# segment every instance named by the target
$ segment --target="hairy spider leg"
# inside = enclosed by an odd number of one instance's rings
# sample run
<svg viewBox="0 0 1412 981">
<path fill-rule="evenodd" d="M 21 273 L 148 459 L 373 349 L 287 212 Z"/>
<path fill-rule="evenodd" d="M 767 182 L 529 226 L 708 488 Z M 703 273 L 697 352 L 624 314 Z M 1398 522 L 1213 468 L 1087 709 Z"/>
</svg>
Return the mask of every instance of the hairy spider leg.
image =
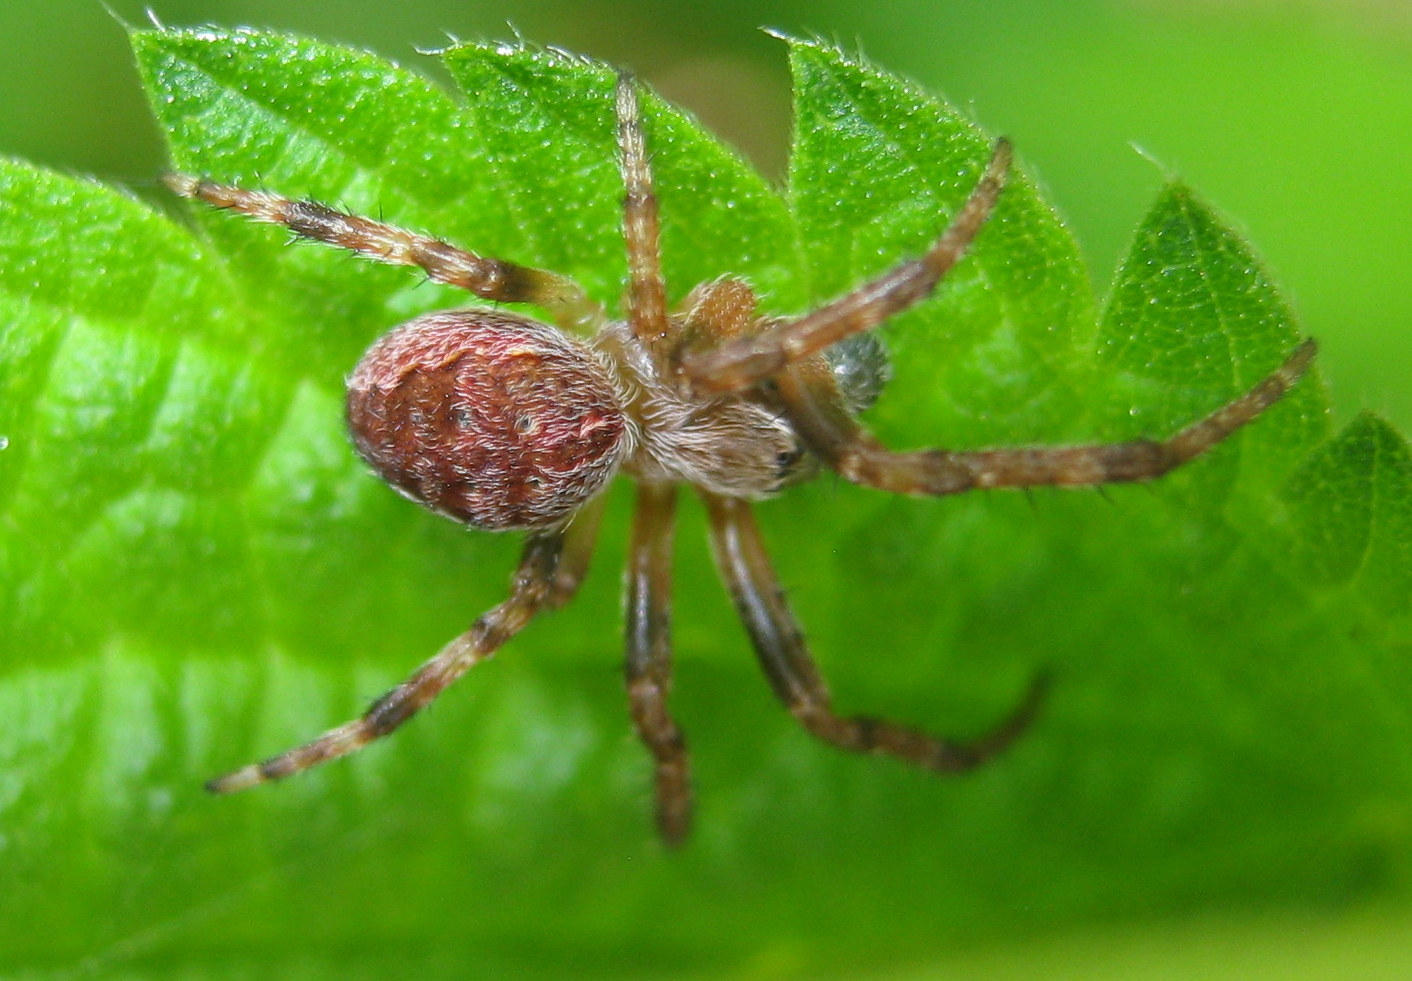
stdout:
<svg viewBox="0 0 1412 981">
<path fill-rule="evenodd" d="M 616 113 L 621 175 L 624 183 L 623 228 L 629 271 L 628 302 L 628 321 L 636 338 L 650 351 L 659 365 L 665 365 L 674 339 L 670 330 L 666 307 L 666 291 L 661 268 L 659 210 L 646 146 L 636 80 L 629 72 L 618 74 L 616 92 Z"/>
<path fill-rule="evenodd" d="M 657 830 L 667 846 L 680 846 L 690 830 L 692 805 L 689 760 L 684 736 L 666 706 L 671 686 L 672 652 L 671 643 L 672 553 L 677 487 L 672 484 L 638 481 L 627 580 L 627 614 L 625 676 L 630 712 L 636 731 L 653 758 Z M 615 97 L 620 170 L 625 189 L 622 224 L 628 263 L 627 321 L 634 336 L 658 365 L 665 366 L 675 337 L 666 311 L 666 291 L 660 263 L 660 221 L 640 109 L 637 82 L 629 72 L 618 73 Z"/>
<path fill-rule="evenodd" d="M 228 793 L 286 777 L 351 753 L 398 728 L 475 665 L 492 655 L 538 614 L 566 603 L 578 589 L 588 565 L 602 511 L 601 502 L 589 505 L 567 529 L 529 534 L 507 599 L 477 619 L 469 630 L 452 640 L 405 681 L 374 702 L 361 717 L 329 731 L 309 743 L 209 781 L 205 787 L 215 793 Z"/>
<path fill-rule="evenodd" d="M 843 406 L 826 371 L 813 364 L 795 365 L 775 378 L 778 395 L 805 441 L 829 466 L 851 482 L 902 494 L 945 495 L 982 487 L 1080 486 L 1152 480 L 1202 454 L 1260 415 L 1287 393 L 1307 370 L 1318 349 L 1314 340 L 1306 339 L 1275 370 L 1243 394 L 1165 440 L 1140 439 L 1106 444 L 958 451 L 935 449 L 897 453 L 882 446 Z"/>
<path fill-rule="evenodd" d="M 580 332 L 594 329 L 603 321 L 603 311 L 572 279 L 550 272 L 488 257 L 372 219 L 349 214 L 312 201 L 293 200 L 263 191 L 253 191 L 181 174 L 167 174 L 162 180 L 175 193 L 223 209 L 239 212 L 255 220 L 284 226 L 297 236 L 344 248 L 364 257 L 387 264 L 419 267 L 432 279 L 467 291 L 490 301 L 513 303 L 532 303 L 549 311 L 563 328 Z"/>
<path fill-rule="evenodd" d="M 681 845 L 690 830 L 692 803 L 689 763 L 685 739 L 666 706 L 671 687 L 672 650 L 671 646 L 672 552 L 677 487 L 671 484 L 639 482 L 627 574 L 627 651 L 625 673 L 631 714 L 637 733 L 655 761 L 656 826 L 664 842 L 670 846 Z"/>
<path fill-rule="evenodd" d="M 808 732 L 826 743 L 855 752 L 886 755 L 941 773 L 963 772 L 977 767 L 1012 744 L 1033 722 L 1048 686 L 1047 674 L 1037 677 L 1011 714 L 990 732 L 972 742 L 944 739 L 889 721 L 868 717 L 845 717 L 834 713 L 830 693 L 810 654 L 800 628 L 785 599 L 748 502 L 699 491 L 708 510 L 713 554 L 775 695 Z"/>
<path fill-rule="evenodd" d="M 1012 154 L 1010 143 L 1002 138 L 996 142 L 990 159 L 971 194 L 933 246 L 922 257 L 906 261 L 843 296 L 797 319 L 783 321 L 752 337 L 738 339 L 709 351 L 691 352 L 682 357 L 682 368 L 698 393 L 740 391 L 758 383 L 847 337 L 873 328 L 929 295 L 940 280 L 963 256 L 993 210 L 1004 185 Z"/>
</svg>

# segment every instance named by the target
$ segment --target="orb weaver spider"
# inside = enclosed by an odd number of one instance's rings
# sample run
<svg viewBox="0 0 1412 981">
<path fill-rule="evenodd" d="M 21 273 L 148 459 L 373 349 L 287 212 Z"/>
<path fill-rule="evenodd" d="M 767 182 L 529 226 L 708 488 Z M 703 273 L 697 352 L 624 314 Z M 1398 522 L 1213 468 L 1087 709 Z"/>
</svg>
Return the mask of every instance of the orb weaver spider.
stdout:
<svg viewBox="0 0 1412 981">
<path fill-rule="evenodd" d="M 655 764 L 656 823 L 667 844 L 681 843 L 690 827 L 692 799 L 686 743 L 666 704 L 671 686 L 670 563 L 677 489 L 688 484 L 705 503 L 714 557 L 773 692 L 809 733 L 842 749 L 887 755 L 941 773 L 971 770 L 1010 745 L 1034 719 L 1045 685 L 1037 679 L 1005 720 L 977 741 L 953 741 L 885 720 L 837 715 L 766 553 L 750 504 L 828 469 L 855 483 L 901 494 L 942 496 L 977 488 L 1092 485 L 1153 479 L 1201 454 L 1262 413 L 1294 385 L 1315 355 L 1308 340 L 1254 388 L 1165 440 L 1039 448 L 895 452 L 880 445 L 857 419 L 884 383 L 876 348 L 855 342 L 888 318 L 925 298 L 966 251 L 997 203 L 1010 165 L 1011 146 L 1001 139 L 965 204 L 927 251 L 799 318 L 761 316 L 750 285 L 729 276 L 696 286 L 676 313 L 668 310 L 660 260 L 658 209 L 634 78 L 622 72 L 616 86 L 617 143 L 625 194 L 622 222 L 629 272 L 625 319 L 615 320 L 565 276 L 477 254 L 377 221 L 306 202 L 175 174 L 165 180 L 175 192 L 377 261 L 419 267 L 432 279 L 497 303 L 531 303 L 551 313 L 558 328 L 503 309 L 471 308 L 423 314 L 373 344 L 348 381 L 347 420 L 357 451 L 381 477 L 406 496 L 457 521 L 490 530 L 522 529 L 528 533 L 508 597 L 355 719 L 297 748 L 208 782 L 220 794 L 288 776 L 351 752 L 396 729 L 477 663 L 493 654 L 537 615 L 569 601 L 587 571 L 606 483 L 620 471 L 638 483 L 627 580 L 626 681 L 632 719 Z"/>
</svg>

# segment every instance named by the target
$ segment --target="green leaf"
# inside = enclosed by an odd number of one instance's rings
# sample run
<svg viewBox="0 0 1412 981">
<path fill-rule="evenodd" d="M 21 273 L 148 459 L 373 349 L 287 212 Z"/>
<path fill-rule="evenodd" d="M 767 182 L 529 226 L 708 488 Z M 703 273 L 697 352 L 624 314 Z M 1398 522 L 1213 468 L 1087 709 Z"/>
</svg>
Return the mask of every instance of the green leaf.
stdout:
<svg viewBox="0 0 1412 981">
<path fill-rule="evenodd" d="M 1184 185 L 1173 183 L 1164 188 L 1142 225 L 1115 281 L 1099 334 L 1100 360 L 1105 377 L 1121 381 L 1119 406 L 1131 420 L 1129 431 L 1135 436 L 1168 429 L 1177 421 L 1195 418 L 1230 392 L 1248 389 L 1264 377 L 1299 340 L 1293 316 L 1251 248 Z M 1328 436 L 1327 403 L 1320 385 L 1302 385 L 1288 397 L 1293 406 L 1262 422 L 1262 440 L 1241 441 L 1215 465 L 1203 468 L 1202 494 L 1226 496 L 1236 475 L 1263 489 L 1276 486 L 1312 444 Z"/>
<path fill-rule="evenodd" d="M 553 50 L 524 46 L 463 44 L 443 52 L 444 63 L 466 95 L 468 116 L 480 143 L 495 161 L 496 187 L 527 243 L 514 254 L 525 262 L 574 274 L 610 307 L 618 303 L 627 270 L 619 231 L 622 188 L 617 166 L 613 97 L 616 75 L 609 67 Z M 656 187 L 662 212 L 664 268 L 672 299 L 680 299 L 694 285 L 725 274 L 746 275 L 770 304 L 800 305 L 796 229 L 782 201 L 752 169 L 678 110 L 649 95 L 644 101 Z"/>
<path fill-rule="evenodd" d="M 947 287 L 935 301 L 893 319 L 881 333 L 893 356 L 896 383 L 873 420 L 884 433 L 923 433 L 928 441 L 975 445 L 1080 435 L 1083 429 L 1065 422 L 1084 411 L 1082 367 L 1092 346 L 1094 315 L 1087 275 L 1072 238 L 1022 174 L 1012 181 L 968 260 L 948 276 Z M 825 301 L 907 256 L 922 252 L 969 193 L 989 156 L 992 140 L 938 100 L 822 45 L 796 42 L 791 51 L 797 118 L 790 174 L 790 198 L 808 248 L 812 300 Z"/>
<path fill-rule="evenodd" d="M 1370 414 L 1362 414 L 1337 438 L 1308 458 L 1284 487 L 1282 495 L 1291 508 L 1300 533 L 1297 559 L 1307 577 L 1321 585 L 1352 586 L 1374 606 L 1391 613 L 1405 613 L 1412 599 L 1412 459 L 1405 441 L 1386 424 Z"/>
<path fill-rule="evenodd" d="M 650 835 L 647 758 L 632 738 L 616 666 L 627 493 L 615 489 L 594 574 L 573 604 L 536 624 L 393 739 L 280 786 L 211 799 L 202 779 L 290 745 L 354 714 L 502 596 L 516 550 L 512 539 L 464 531 L 401 500 L 362 471 L 341 433 L 341 381 L 366 345 L 399 320 L 465 297 L 222 214 L 194 213 L 189 227 L 99 184 L 0 164 L 0 623 L 0 971 L 28 976 L 80 961 L 90 973 L 361 976 L 519 973 L 539 976 L 884 974 L 968 948 L 1017 948 L 1026 976 L 1044 972 L 1044 951 L 1022 942 L 1048 929 L 1087 934 L 1163 912 L 1309 908 L 1374 900 L 1405 906 L 1412 811 L 1406 444 L 1383 424 L 1362 417 L 1332 442 L 1318 373 L 1246 432 L 1154 487 L 911 501 L 820 479 L 760 508 L 783 579 L 844 711 L 864 710 L 963 735 L 985 730 L 1043 665 L 1059 679 L 1042 721 L 1003 759 L 965 779 L 945 780 L 819 747 L 771 699 L 711 570 L 698 511 L 689 506 L 679 533 L 676 709 L 695 750 L 699 830 L 685 851 L 666 855 Z M 442 55 L 461 95 L 371 56 L 302 38 L 213 30 L 134 32 L 138 62 L 177 169 L 330 202 L 575 277 L 606 304 L 623 292 L 610 71 L 601 65 L 522 44 L 456 46 Z M 896 376 L 868 419 L 891 443 L 968 446 L 1167 434 L 1232 397 L 1276 366 L 1299 333 L 1260 262 L 1221 218 L 1178 185 L 1158 194 L 1099 316 L 1074 240 L 1022 172 L 969 256 L 933 297 L 881 330 Z M 921 250 L 972 187 L 992 140 L 931 95 L 822 43 L 789 40 L 797 109 L 794 161 L 783 197 L 674 107 L 646 100 L 672 297 L 725 272 L 749 276 L 772 314 L 802 310 Z"/>
</svg>

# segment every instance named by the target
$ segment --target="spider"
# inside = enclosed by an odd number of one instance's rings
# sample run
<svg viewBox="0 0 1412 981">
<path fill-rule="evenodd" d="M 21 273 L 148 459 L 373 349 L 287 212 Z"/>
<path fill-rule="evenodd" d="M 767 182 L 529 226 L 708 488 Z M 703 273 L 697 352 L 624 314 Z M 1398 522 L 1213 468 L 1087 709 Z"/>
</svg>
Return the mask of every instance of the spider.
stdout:
<svg viewBox="0 0 1412 981">
<path fill-rule="evenodd" d="M 750 504 L 828 469 L 851 482 L 904 495 L 945 495 L 977 488 L 1092 485 L 1153 479 L 1203 453 L 1263 412 L 1295 384 L 1316 352 L 1308 340 L 1254 388 L 1167 439 L 1046 448 L 894 452 L 877 443 L 856 417 L 876 396 L 885 376 L 866 332 L 927 296 L 966 251 L 998 201 L 1012 157 L 1008 142 L 1000 139 L 971 194 L 929 250 L 800 318 L 761 316 L 750 285 L 728 277 L 698 285 L 677 312 L 668 312 L 659 256 L 659 217 L 635 79 L 618 74 L 615 103 L 619 163 L 625 190 L 622 224 L 629 269 L 625 320 L 612 319 L 567 277 L 470 252 L 378 221 L 322 206 L 182 175 L 165 178 L 174 192 L 382 262 L 420 267 L 429 277 L 497 303 L 531 303 L 551 313 L 557 327 L 496 307 L 426 313 L 376 340 L 348 380 L 347 421 L 358 454 L 398 492 L 448 517 L 479 528 L 528 532 L 508 596 L 360 716 L 303 745 L 212 780 L 207 788 L 220 794 L 285 777 L 352 752 L 393 731 L 542 613 L 568 602 L 585 576 L 608 480 L 621 471 L 637 483 L 627 582 L 626 683 L 632 722 L 655 763 L 656 828 L 670 846 L 683 842 L 691 824 L 692 798 L 686 742 L 671 713 L 670 562 L 677 490 L 688 484 L 706 505 L 713 555 L 773 692 L 808 733 L 845 750 L 886 755 L 941 773 L 971 770 L 1011 745 L 1035 717 L 1046 684 L 1038 678 L 1006 719 L 977 741 L 952 741 L 882 719 L 838 715 L 771 566 Z"/>
</svg>

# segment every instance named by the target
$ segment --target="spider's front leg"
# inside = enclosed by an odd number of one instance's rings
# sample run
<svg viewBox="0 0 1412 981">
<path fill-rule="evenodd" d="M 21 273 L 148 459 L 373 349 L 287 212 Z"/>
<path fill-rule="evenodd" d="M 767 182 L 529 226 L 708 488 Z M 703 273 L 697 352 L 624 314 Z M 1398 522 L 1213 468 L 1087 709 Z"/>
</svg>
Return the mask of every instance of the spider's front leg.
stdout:
<svg viewBox="0 0 1412 981">
<path fill-rule="evenodd" d="M 928 450 L 896 453 L 881 445 L 846 409 L 823 365 L 815 363 L 796 364 L 775 379 L 778 397 L 807 443 L 833 469 L 852 482 L 901 494 L 943 495 L 979 488 L 1047 486 L 1081 486 L 1152 480 L 1202 454 L 1263 413 L 1291 389 L 1308 368 L 1318 350 L 1312 338 L 1299 345 L 1280 366 L 1245 393 L 1165 440 L 1141 439 L 1105 444 L 964 451 Z"/>
<path fill-rule="evenodd" d="M 833 711 L 831 696 L 809 652 L 798 624 L 787 604 L 748 502 L 704 492 L 700 494 L 708 510 L 714 556 L 769 682 L 777 697 L 809 732 L 824 741 L 850 751 L 888 755 L 937 772 L 949 773 L 969 771 L 1004 750 L 1031 724 L 1043 700 L 1048 677 L 1037 678 L 1010 716 L 985 736 L 966 742 L 944 739 L 889 721 L 868 717 L 843 717 Z"/>
<path fill-rule="evenodd" d="M 470 629 L 449 643 L 406 680 L 373 703 L 362 716 L 330 731 L 307 744 L 209 781 L 206 788 L 215 793 L 231 792 L 283 778 L 353 752 L 396 729 L 479 662 L 485 660 L 523 628 L 537 614 L 565 603 L 576 591 L 586 571 L 602 509 L 598 502 L 587 507 L 566 530 L 530 533 L 507 599 L 477 619 Z"/>
<path fill-rule="evenodd" d="M 254 220 L 284 226 L 297 236 L 352 251 L 360 256 L 388 264 L 419 267 L 432 279 L 496 302 L 535 304 L 551 312 L 560 326 L 577 332 L 594 328 L 602 321 L 602 309 L 585 295 L 581 287 L 565 276 L 485 256 L 380 221 L 340 211 L 314 201 L 293 200 L 263 191 L 255 191 L 180 174 L 168 174 L 162 179 L 171 191 L 217 208 L 244 214 Z"/>
</svg>

